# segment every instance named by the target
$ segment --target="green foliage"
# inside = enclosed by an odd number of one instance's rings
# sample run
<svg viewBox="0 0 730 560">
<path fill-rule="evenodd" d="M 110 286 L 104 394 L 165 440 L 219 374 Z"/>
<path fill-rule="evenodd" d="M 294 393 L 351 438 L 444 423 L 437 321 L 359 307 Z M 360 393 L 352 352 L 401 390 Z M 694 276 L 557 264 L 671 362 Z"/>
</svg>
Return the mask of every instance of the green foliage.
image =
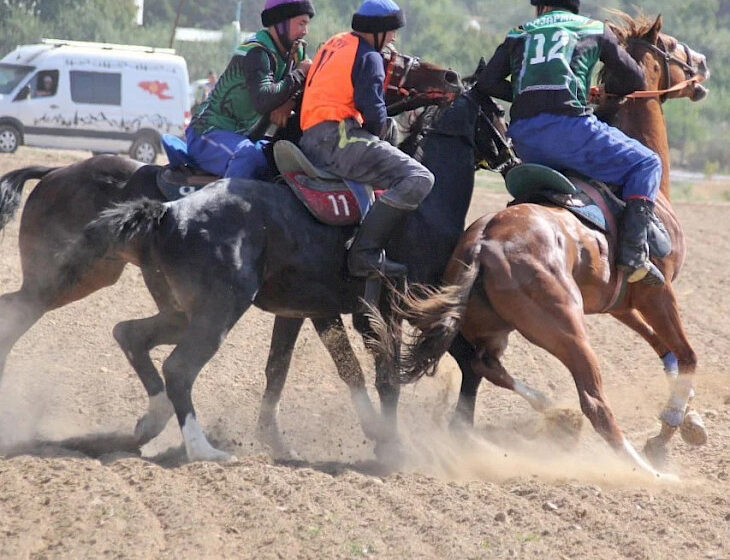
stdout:
<svg viewBox="0 0 730 560">
<path fill-rule="evenodd" d="M 168 45 L 178 6 L 182 6 L 179 26 L 223 30 L 224 40 L 218 44 L 177 42 L 174 46 L 187 60 L 191 79 L 203 78 L 210 68 L 220 73 L 227 63 L 234 45 L 232 24 L 237 12 L 238 0 L 149 0 L 145 2 L 144 27 L 135 26 L 133 15 L 135 11 L 133 0 L 0 0 L 0 53 L 5 54 L 19 44 L 36 43 L 42 37 L 136 44 L 164 47 Z M 705 171 L 708 162 L 720 172 L 730 171 L 730 154 L 725 141 L 730 131 L 730 0 L 706 0 L 699 2 L 675 0 L 582 0 L 582 13 L 601 19 L 609 18 L 611 9 L 637 15 L 636 5 L 647 17 L 662 13 L 665 30 L 706 55 L 713 74 L 708 86 L 711 92 L 707 100 L 696 105 L 684 100 L 666 102 L 664 108 L 668 124 L 670 142 L 677 165 Z M 473 73 L 480 56 L 489 57 L 509 29 L 531 17 L 534 11 L 527 0 L 397 0 L 407 15 L 407 27 L 399 33 L 397 46 L 400 50 L 455 69 L 463 74 Z M 361 0 L 313 0 L 317 13 L 310 27 L 309 54 L 313 55 L 317 45 L 335 33 L 349 28 L 352 15 Z M 241 0 L 240 27 L 249 31 L 258 29 L 264 0 Z"/>
</svg>

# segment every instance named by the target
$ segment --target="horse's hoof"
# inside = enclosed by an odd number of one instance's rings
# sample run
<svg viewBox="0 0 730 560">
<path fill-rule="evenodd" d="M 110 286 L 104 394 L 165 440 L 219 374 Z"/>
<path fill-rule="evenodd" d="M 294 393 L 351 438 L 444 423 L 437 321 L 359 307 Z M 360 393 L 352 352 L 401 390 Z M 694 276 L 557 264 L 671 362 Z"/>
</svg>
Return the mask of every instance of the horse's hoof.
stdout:
<svg viewBox="0 0 730 560">
<path fill-rule="evenodd" d="M 204 452 L 187 452 L 188 462 L 196 462 L 200 461 L 224 463 L 233 463 L 238 461 L 237 457 L 230 453 L 220 450 L 211 447 Z"/>
<path fill-rule="evenodd" d="M 134 437 L 140 447 L 142 447 L 160 434 L 164 429 L 168 420 L 163 421 L 160 417 L 147 413 L 137 421 L 134 431 Z"/>
<path fill-rule="evenodd" d="M 282 445 L 274 447 L 275 446 L 270 446 L 271 450 L 271 455 L 273 459 L 281 461 L 301 461 L 302 458 L 297 451 L 293 448 L 282 444 Z"/>
<path fill-rule="evenodd" d="M 392 437 L 390 438 L 377 440 L 374 449 L 375 454 L 378 461 L 394 469 L 401 468 L 405 461 L 405 451 L 401 440 L 397 437 Z"/>
<path fill-rule="evenodd" d="M 543 418 L 545 426 L 545 430 L 549 438 L 565 450 L 571 450 L 576 447 L 580 439 L 585 416 L 579 411 L 572 409 L 561 409 L 553 408 L 545 411 Z"/>
<path fill-rule="evenodd" d="M 159 435 L 165 428 L 167 424 L 174 414 L 174 407 L 164 391 L 157 394 L 157 395 L 150 397 L 147 411 L 138 421 L 135 427 L 134 435 L 140 447 L 147 443 Z"/>
<path fill-rule="evenodd" d="M 702 418 L 698 412 L 694 410 L 690 410 L 685 416 L 680 426 L 680 434 L 684 442 L 692 446 L 701 446 L 707 443 L 708 438 L 706 429 Z"/>
<path fill-rule="evenodd" d="M 134 437 L 138 445 L 141 447 L 152 440 L 160 432 L 155 433 L 156 430 L 152 428 L 148 415 L 145 415 L 137 421 L 134 431 Z"/>
<path fill-rule="evenodd" d="M 661 469 L 667 466 L 668 460 L 668 454 L 665 442 L 660 437 L 656 436 L 647 440 L 643 452 L 647 459 L 651 464 L 651 465 L 657 469 Z"/>
<path fill-rule="evenodd" d="M 272 457 L 277 460 L 289 461 L 287 460 L 296 461 L 301 460 L 301 457 L 295 449 L 286 444 L 278 428 L 278 424 L 259 422 L 256 432 L 256 437 L 259 442 L 270 449 Z"/>
</svg>

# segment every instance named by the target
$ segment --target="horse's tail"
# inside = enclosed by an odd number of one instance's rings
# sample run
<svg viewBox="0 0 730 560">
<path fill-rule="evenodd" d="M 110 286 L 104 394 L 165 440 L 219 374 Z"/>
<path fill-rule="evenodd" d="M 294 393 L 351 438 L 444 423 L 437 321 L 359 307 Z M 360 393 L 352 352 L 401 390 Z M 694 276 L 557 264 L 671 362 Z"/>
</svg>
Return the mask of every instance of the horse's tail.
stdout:
<svg viewBox="0 0 730 560">
<path fill-rule="evenodd" d="M 11 171 L 0 178 L 0 232 L 14 216 L 20 206 L 21 196 L 25 182 L 32 179 L 41 179 L 50 172 L 59 168 L 57 167 L 32 166 Z"/>
<path fill-rule="evenodd" d="M 160 201 L 141 198 L 114 205 L 102 211 L 97 218 L 86 226 L 82 236 L 69 251 L 74 257 L 62 272 L 63 282 L 73 285 L 81 275 L 91 267 L 95 261 L 111 253 L 129 248 L 132 243 L 136 245 L 134 251 L 141 254 L 149 244 L 151 236 L 167 211 L 167 206 Z"/>
<path fill-rule="evenodd" d="M 440 288 L 419 286 L 408 289 L 396 305 L 394 317 L 387 326 L 377 314 L 371 322 L 376 335 L 376 349 L 389 360 L 396 363 L 394 368 L 396 379 L 399 383 L 412 383 L 426 375 L 434 375 L 441 357 L 448 350 L 459 331 L 469 297 L 480 270 L 479 255 L 483 246 L 480 238 L 466 232 L 452 256 L 444 276 L 444 285 Z M 416 328 L 416 333 L 403 347 L 401 357 L 396 346 L 400 340 L 399 331 L 402 318 Z M 483 224 L 475 224 L 474 232 L 483 230 Z"/>
<path fill-rule="evenodd" d="M 148 237 L 156 228 L 166 213 L 168 208 L 166 204 L 160 201 L 146 198 L 141 198 L 117 204 L 101 212 L 98 217 L 85 228 L 86 235 L 92 238 L 97 245 L 104 246 L 109 249 L 127 244 L 135 238 L 142 239 Z"/>
</svg>

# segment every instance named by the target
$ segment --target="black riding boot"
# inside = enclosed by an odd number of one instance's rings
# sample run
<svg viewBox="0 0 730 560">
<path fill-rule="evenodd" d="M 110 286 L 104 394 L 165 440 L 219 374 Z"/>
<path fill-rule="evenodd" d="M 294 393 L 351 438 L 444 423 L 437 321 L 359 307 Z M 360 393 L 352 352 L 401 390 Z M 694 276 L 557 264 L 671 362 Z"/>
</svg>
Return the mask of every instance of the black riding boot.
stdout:
<svg viewBox="0 0 730 560">
<path fill-rule="evenodd" d="M 618 266 L 628 269 L 629 273 L 628 282 L 642 281 L 649 284 L 664 284 L 664 277 L 660 270 L 649 260 L 649 252 L 647 240 L 647 232 L 655 203 L 645 199 L 631 199 L 627 201 L 622 218 L 619 253 L 617 261 Z"/>
<path fill-rule="evenodd" d="M 348 266 L 351 276 L 364 277 L 380 272 L 387 276 L 404 276 L 407 272 L 406 266 L 389 260 L 385 257 L 384 248 L 394 230 L 402 221 L 408 211 L 395 208 L 382 201 L 377 200 L 365 217 L 356 235 L 348 254 Z"/>
</svg>

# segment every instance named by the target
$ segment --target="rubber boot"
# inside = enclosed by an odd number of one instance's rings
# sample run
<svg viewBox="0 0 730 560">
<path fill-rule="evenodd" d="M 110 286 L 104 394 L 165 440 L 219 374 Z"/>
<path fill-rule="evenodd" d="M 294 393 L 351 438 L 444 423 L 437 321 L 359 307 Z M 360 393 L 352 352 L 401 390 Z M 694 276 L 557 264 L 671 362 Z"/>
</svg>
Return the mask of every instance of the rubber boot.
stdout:
<svg viewBox="0 0 730 560">
<path fill-rule="evenodd" d="M 395 208 L 377 199 L 365 217 L 356 235 L 348 254 L 348 266 L 350 274 L 357 277 L 365 277 L 379 273 L 389 276 L 405 276 L 407 272 L 407 266 L 389 260 L 385 256 L 384 248 L 396 227 L 401 223 L 408 211 Z"/>
<path fill-rule="evenodd" d="M 649 252 L 647 240 L 647 232 L 655 204 L 649 200 L 636 198 L 628 200 L 622 218 L 619 253 L 617 261 L 618 266 L 629 270 L 628 283 L 641 281 L 648 284 L 659 285 L 664 283 L 664 277 L 660 270 L 649 260 Z"/>
</svg>

